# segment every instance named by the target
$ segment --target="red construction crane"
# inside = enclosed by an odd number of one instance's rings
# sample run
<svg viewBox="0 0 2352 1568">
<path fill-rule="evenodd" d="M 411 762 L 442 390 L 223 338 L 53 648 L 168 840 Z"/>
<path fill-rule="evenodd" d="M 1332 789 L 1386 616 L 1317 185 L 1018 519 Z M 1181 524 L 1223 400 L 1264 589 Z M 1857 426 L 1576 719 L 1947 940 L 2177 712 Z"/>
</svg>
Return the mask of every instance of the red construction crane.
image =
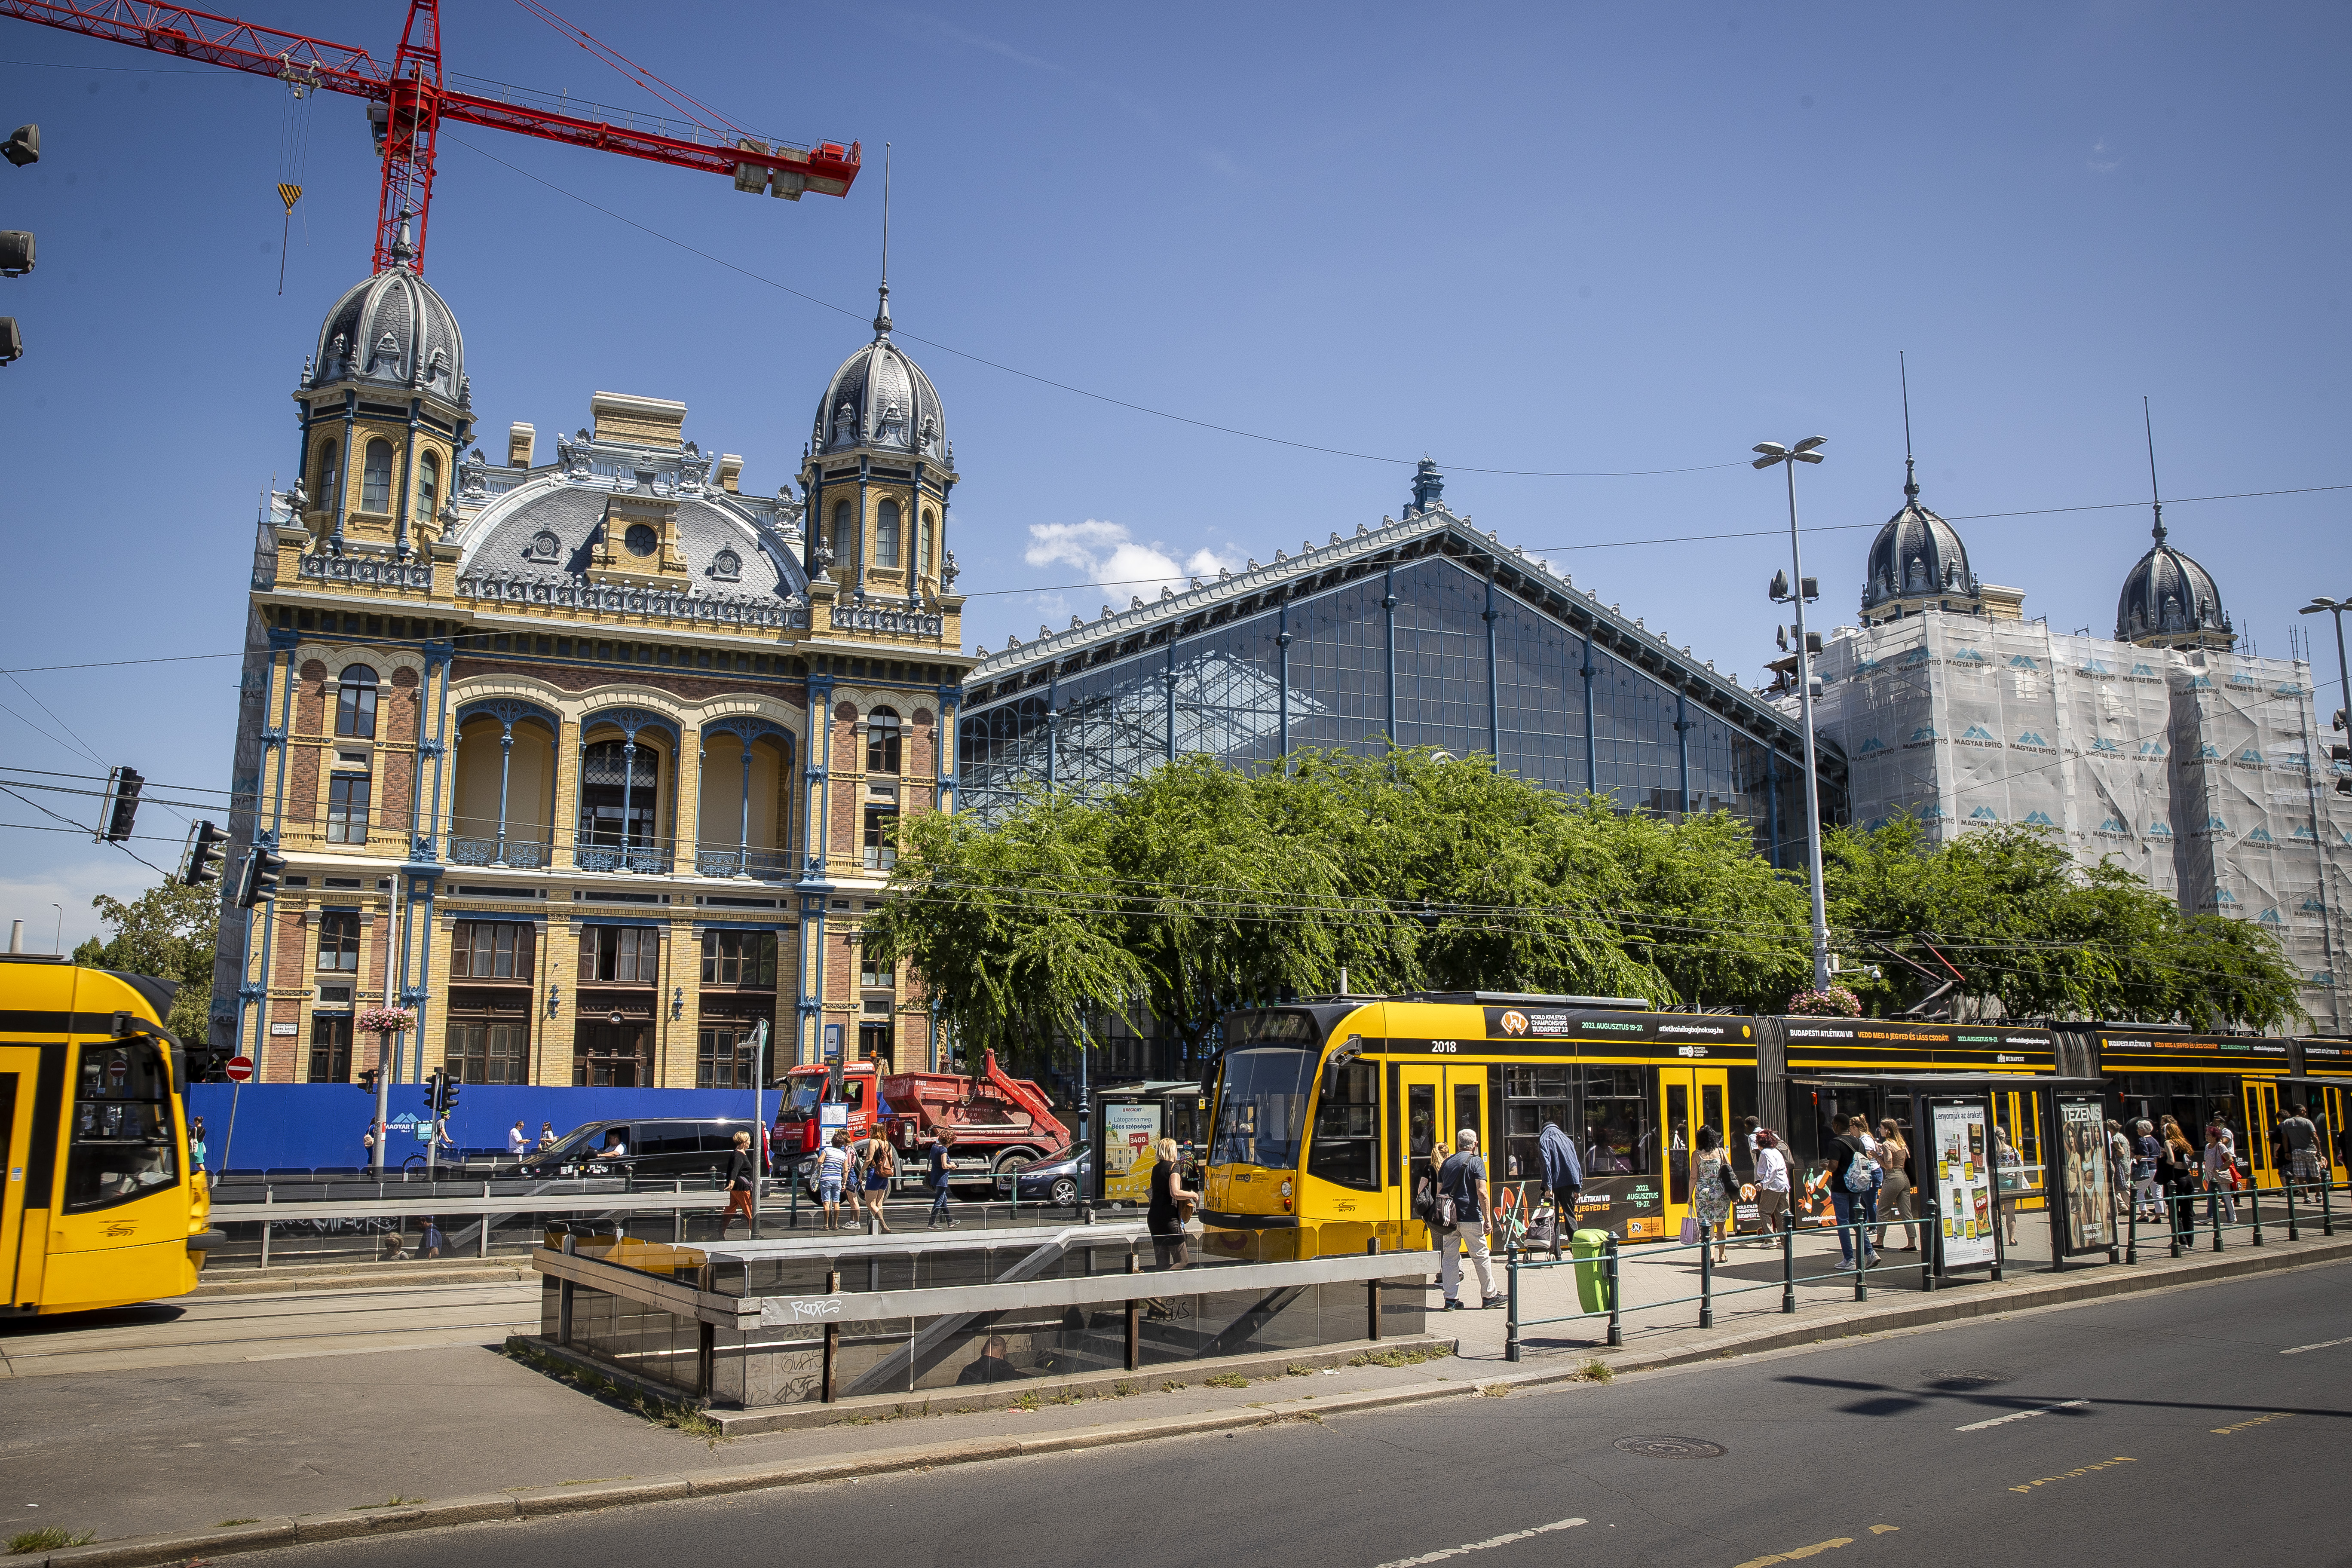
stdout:
<svg viewBox="0 0 2352 1568">
<path fill-rule="evenodd" d="M 767 145 L 530 0 L 520 0 L 530 11 L 688 116 L 689 123 L 601 121 L 453 89 L 444 84 L 437 0 L 412 0 L 404 35 L 389 72 L 361 49 L 183 7 L 123 0 L 0 0 L 0 15 L 287 81 L 300 89 L 323 89 L 366 99 L 383 167 L 373 264 L 376 271 L 403 261 L 421 274 L 428 225 L 437 127 L 446 119 L 735 177 L 738 190 L 797 200 L 804 191 L 844 196 L 860 170 L 860 144 Z M 412 217 L 415 235 L 397 257 L 404 220 Z"/>
</svg>

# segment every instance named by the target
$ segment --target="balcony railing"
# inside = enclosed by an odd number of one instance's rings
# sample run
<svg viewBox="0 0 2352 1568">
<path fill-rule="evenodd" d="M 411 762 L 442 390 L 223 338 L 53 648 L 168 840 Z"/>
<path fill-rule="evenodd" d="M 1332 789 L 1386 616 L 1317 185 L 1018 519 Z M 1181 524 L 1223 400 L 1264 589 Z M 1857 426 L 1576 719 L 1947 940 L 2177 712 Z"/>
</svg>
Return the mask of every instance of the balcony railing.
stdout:
<svg viewBox="0 0 2352 1568">
<path fill-rule="evenodd" d="M 667 874 L 673 866 L 669 850 L 654 847 L 582 847 L 574 850 L 574 861 L 579 869 L 602 872 L 625 871 L 640 874 Z"/>
<path fill-rule="evenodd" d="M 705 848 L 698 851 L 696 859 L 697 874 L 707 877 L 732 877 L 742 875 L 763 880 L 782 880 L 787 875 L 786 855 L 781 851 L 731 848 Z"/>
<path fill-rule="evenodd" d="M 501 859 L 499 841 L 494 838 L 453 837 L 448 839 L 447 858 L 452 864 L 465 866 L 500 866 L 521 869 L 540 869 L 548 864 L 547 847 L 539 841 L 508 838 Z"/>
</svg>

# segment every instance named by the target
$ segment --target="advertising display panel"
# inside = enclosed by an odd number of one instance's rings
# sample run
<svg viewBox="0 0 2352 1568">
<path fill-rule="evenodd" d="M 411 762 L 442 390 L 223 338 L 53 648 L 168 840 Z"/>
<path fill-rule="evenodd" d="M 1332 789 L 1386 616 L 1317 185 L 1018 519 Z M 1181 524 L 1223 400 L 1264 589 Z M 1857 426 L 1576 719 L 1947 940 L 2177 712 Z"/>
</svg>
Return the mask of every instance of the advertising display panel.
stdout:
<svg viewBox="0 0 2352 1568">
<path fill-rule="evenodd" d="M 2058 1156 L 2065 1250 L 2069 1253 L 2107 1250 L 2116 1244 L 2116 1198 L 2106 1148 L 2104 1099 L 2099 1096 L 2060 1093 L 2057 1100 L 2059 1121 Z"/>
<path fill-rule="evenodd" d="M 1997 1260 L 1994 1228 L 1997 1218 L 1990 1159 L 1990 1119 L 1988 1103 L 1980 1100 L 1933 1102 L 1929 1108 L 1932 1133 L 1932 1150 L 1940 1234 L 1937 1238 L 1945 1268 L 1993 1265 Z"/>
<path fill-rule="evenodd" d="M 1163 1110 L 1158 1101 L 1137 1103 L 1106 1103 L 1101 1108 L 1103 1129 L 1101 1197 L 1108 1202 L 1145 1205 L 1150 1201 L 1150 1175 L 1157 1160 L 1153 1146 L 1160 1135 Z"/>
</svg>

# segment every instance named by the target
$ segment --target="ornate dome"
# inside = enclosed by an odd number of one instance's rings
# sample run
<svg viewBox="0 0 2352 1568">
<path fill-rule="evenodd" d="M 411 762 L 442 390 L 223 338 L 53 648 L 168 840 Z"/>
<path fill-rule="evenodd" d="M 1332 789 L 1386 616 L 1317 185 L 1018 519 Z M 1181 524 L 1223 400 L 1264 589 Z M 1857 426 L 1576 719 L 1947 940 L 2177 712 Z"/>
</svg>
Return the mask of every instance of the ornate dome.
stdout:
<svg viewBox="0 0 2352 1568">
<path fill-rule="evenodd" d="M 470 401 L 463 370 L 462 337 L 452 310 L 431 287 L 405 267 L 391 267 L 348 290 L 328 313 L 321 328 L 310 384 L 320 385 L 351 380 L 433 395 L 454 405 Z"/>
<path fill-rule="evenodd" d="M 891 341 L 887 283 L 882 286 L 874 342 L 851 354 L 834 374 L 817 409 L 812 434 L 812 448 L 818 453 L 845 450 L 862 445 L 942 462 L 948 460 L 943 410 L 929 378 Z"/>
<path fill-rule="evenodd" d="M 2160 516 L 2153 531 L 2155 542 L 2128 573 L 2119 598 L 2116 638 L 2120 642 L 2228 646 L 2234 641 L 2234 633 L 2211 575 L 2201 565 L 2168 544 Z"/>
<path fill-rule="evenodd" d="M 1946 595 L 1974 599 L 1979 592 L 1959 535 L 1946 521 L 1918 503 L 1916 482 L 1906 477 L 1905 506 L 1881 528 L 1869 551 L 1862 607 L 1865 615 L 1890 602 Z"/>
</svg>

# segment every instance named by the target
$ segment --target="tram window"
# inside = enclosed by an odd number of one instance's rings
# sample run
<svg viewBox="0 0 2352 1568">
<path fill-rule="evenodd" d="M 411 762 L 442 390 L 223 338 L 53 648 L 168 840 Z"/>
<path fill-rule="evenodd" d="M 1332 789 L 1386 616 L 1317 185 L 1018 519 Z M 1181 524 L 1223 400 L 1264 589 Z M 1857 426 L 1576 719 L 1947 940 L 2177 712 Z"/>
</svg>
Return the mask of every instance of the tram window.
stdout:
<svg viewBox="0 0 2352 1568">
<path fill-rule="evenodd" d="M 1408 1093 L 1408 1147 L 1411 1157 L 1416 1161 L 1425 1161 L 1433 1155 L 1437 1136 L 1435 1126 L 1435 1085 L 1417 1084 L 1410 1087 Z"/>
<path fill-rule="evenodd" d="M 1587 1069 L 1583 1097 L 1583 1166 L 1587 1175 L 1654 1174 L 1653 1153 L 1654 1139 L 1645 1071 L 1636 1068 Z"/>
<path fill-rule="evenodd" d="M 1369 1191 L 1377 1190 L 1377 1065 L 1358 1060 L 1327 1070 L 1318 1100 L 1308 1156 L 1307 1173 L 1328 1181 Z"/>
<path fill-rule="evenodd" d="M 1485 1140 L 1479 1110 L 1479 1086 L 1474 1082 L 1454 1084 L 1454 1115 L 1446 1139 L 1458 1153 L 1461 1146 L 1460 1134 L 1464 1130 L 1480 1133 L 1482 1143 Z"/>
<path fill-rule="evenodd" d="M 1231 1051 L 1226 1056 L 1215 1126 L 1217 1138 L 1210 1158 L 1213 1164 L 1246 1163 L 1269 1168 L 1295 1168 L 1305 1127 L 1307 1103 L 1318 1059 L 1315 1052 L 1276 1047 Z"/>
<path fill-rule="evenodd" d="M 67 1213 L 86 1212 L 126 1202 L 178 1183 L 177 1155 L 168 1085 L 161 1049 L 149 1042 L 84 1047 L 77 1086 L 63 1207 Z"/>
</svg>

